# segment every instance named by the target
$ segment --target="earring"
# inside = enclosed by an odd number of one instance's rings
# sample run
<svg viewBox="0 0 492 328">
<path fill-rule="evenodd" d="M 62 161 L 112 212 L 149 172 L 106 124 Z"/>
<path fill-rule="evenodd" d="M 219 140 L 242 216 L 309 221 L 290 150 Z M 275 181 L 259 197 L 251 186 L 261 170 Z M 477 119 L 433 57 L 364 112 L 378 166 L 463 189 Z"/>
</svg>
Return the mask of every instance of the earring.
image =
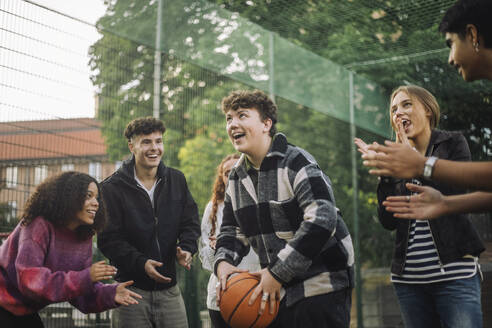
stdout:
<svg viewBox="0 0 492 328">
<path fill-rule="evenodd" d="M 479 50 L 479 42 L 478 41 L 473 44 L 473 45 L 475 52 L 477 52 L 478 54 Z"/>
</svg>

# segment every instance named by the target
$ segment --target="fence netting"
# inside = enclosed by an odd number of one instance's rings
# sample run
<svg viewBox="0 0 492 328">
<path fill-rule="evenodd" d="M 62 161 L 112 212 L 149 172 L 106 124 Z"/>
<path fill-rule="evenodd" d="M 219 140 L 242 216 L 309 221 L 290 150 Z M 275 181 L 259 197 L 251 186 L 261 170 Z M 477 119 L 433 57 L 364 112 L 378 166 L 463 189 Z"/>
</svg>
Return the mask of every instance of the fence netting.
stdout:
<svg viewBox="0 0 492 328">
<path fill-rule="evenodd" d="M 343 1 L 272 1 L 252 2 L 190 0 L 170 1 L 106 1 L 107 10 L 95 24 L 74 15 L 67 15 L 32 1 L 2 0 L 0 6 L 0 231 L 4 239 L 17 223 L 25 203 L 37 185 L 47 177 L 61 171 L 76 170 L 88 173 L 101 180 L 113 173 L 129 154 L 123 131 L 127 123 L 135 117 L 158 115 L 166 124 L 164 163 L 183 171 L 201 214 L 210 198 L 215 168 L 225 155 L 234 152 L 226 133 L 224 116 L 220 109 L 220 100 L 234 89 L 260 89 L 271 95 L 279 109 L 278 130 L 286 134 L 290 142 L 305 149 L 313 155 L 332 182 L 337 204 L 353 234 L 356 228 L 357 266 L 369 272 L 362 277 L 368 284 L 361 304 L 365 327 L 383 327 L 400 324 L 397 310 L 387 307 L 388 272 L 378 268 L 388 268 L 392 249 L 392 236 L 382 229 L 377 219 L 376 179 L 369 175 L 353 152 L 353 134 L 370 142 L 392 138 L 388 112 L 388 97 L 391 89 L 401 84 L 415 83 L 429 88 L 444 105 L 444 126 L 463 130 L 470 141 L 475 158 L 489 158 L 490 119 L 467 125 L 477 114 L 472 114 L 463 122 L 461 114 L 449 111 L 459 100 L 475 91 L 490 97 L 490 84 L 478 82 L 469 87 L 459 84 L 459 77 L 446 66 L 447 51 L 435 28 L 439 13 L 455 1 L 431 1 L 435 6 L 425 5 L 426 1 L 396 1 L 397 4 Z M 179 271 L 178 278 L 186 303 L 190 327 L 207 327 L 205 297 L 209 273 L 202 269 L 199 259 L 195 258 L 191 271 Z M 84 315 L 67 303 L 51 305 L 41 312 L 47 327 L 110 327 L 111 313 Z M 419 12 L 433 12 L 420 17 L 423 21 L 404 24 L 409 15 L 413 17 Z M 433 35 L 426 47 L 419 42 L 428 36 Z M 482 109 L 486 102 L 482 98 L 474 104 Z M 415 32 L 404 44 L 407 29 Z M 414 55 L 409 55 L 408 48 L 414 44 Z M 96 260 L 103 256 L 94 247 Z M 353 322 L 358 320 L 354 305 Z"/>
</svg>

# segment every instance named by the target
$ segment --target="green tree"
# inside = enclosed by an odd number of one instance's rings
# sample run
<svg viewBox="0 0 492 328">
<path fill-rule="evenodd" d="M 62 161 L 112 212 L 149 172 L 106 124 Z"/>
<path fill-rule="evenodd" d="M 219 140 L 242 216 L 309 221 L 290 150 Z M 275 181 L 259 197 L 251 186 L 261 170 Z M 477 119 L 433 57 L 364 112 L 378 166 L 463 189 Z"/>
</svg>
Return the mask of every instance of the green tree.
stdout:
<svg viewBox="0 0 492 328">
<path fill-rule="evenodd" d="M 442 109 L 441 128 L 451 130 L 461 130 L 466 136 L 471 148 L 473 158 L 483 160 L 490 159 L 490 129 L 492 118 L 489 114 L 492 94 L 491 83 L 482 81 L 466 84 L 448 63 L 444 39 L 437 30 L 443 11 L 452 4 L 446 0 L 440 0 L 431 2 L 399 0 L 393 1 L 375 0 L 349 1 L 303 1 L 277 0 L 244 2 L 225 0 L 216 0 L 228 10 L 234 11 L 269 30 L 274 31 L 282 37 L 338 64 L 343 65 L 379 83 L 388 95 L 396 87 L 402 84 L 413 83 L 426 88 L 435 95 Z"/>
<path fill-rule="evenodd" d="M 225 132 L 220 134 L 211 133 L 206 135 L 202 134 L 186 141 L 184 145 L 180 150 L 178 157 L 181 163 L 181 169 L 187 178 L 190 191 L 202 212 L 211 197 L 211 192 L 217 166 L 226 155 L 234 152 Z"/>
</svg>

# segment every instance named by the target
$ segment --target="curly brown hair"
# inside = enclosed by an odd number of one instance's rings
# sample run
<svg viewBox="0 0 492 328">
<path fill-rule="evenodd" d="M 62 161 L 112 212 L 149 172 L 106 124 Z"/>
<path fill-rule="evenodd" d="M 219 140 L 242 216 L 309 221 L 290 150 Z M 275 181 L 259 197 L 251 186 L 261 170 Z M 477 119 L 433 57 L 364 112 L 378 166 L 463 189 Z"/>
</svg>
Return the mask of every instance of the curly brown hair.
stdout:
<svg viewBox="0 0 492 328">
<path fill-rule="evenodd" d="M 211 200 L 212 204 L 212 211 L 209 218 L 211 226 L 210 236 L 214 236 L 216 232 L 217 226 L 217 212 L 219 203 L 224 201 L 225 195 L 225 185 L 223 180 L 224 170 L 224 164 L 228 161 L 232 159 L 237 159 L 241 156 L 236 153 L 232 154 L 226 156 L 216 168 L 216 176 L 215 181 L 213 187 Z"/>
<path fill-rule="evenodd" d="M 225 114 L 231 109 L 235 111 L 239 108 L 255 108 L 259 113 L 262 120 L 271 119 L 272 121 L 272 125 L 270 131 L 270 136 L 274 136 L 276 132 L 277 112 L 277 107 L 273 101 L 261 90 L 255 90 L 251 91 L 247 90 L 237 90 L 232 92 L 226 97 L 222 99 L 222 110 Z"/>
<path fill-rule="evenodd" d="M 24 211 L 21 217 L 22 225 L 27 225 L 36 218 L 40 216 L 57 226 L 67 226 L 83 208 L 87 193 L 88 187 L 91 182 L 95 183 L 98 189 L 98 197 L 99 207 L 97 211 L 92 225 L 82 225 L 77 228 L 76 232 L 81 239 L 86 239 L 92 237 L 96 232 L 100 232 L 103 229 L 106 222 L 106 214 L 99 184 L 94 178 L 84 173 L 72 171 L 68 171 L 48 178 L 40 184 L 29 198 L 25 206 Z"/>
<path fill-rule="evenodd" d="M 147 117 L 143 117 L 135 119 L 128 123 L 125 129 L 124 135 L 129 142 L 134 136 L 143 135 L 147 135 L 157 131 L 161 132 L 163 134 L 166 130 L 164 123 L 162 121 L 150 116 Z"/>
</svg>

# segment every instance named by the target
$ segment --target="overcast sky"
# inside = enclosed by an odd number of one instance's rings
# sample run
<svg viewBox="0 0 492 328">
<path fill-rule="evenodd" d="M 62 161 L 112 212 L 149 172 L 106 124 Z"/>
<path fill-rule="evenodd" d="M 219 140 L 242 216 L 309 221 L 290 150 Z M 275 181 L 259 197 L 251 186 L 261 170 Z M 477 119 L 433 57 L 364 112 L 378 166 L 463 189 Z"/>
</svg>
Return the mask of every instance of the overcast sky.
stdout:
<svg viewBox="0 0 492 328">
<path fill-rule="evenodd" d="M 93 24 L 104 14 L 105 10 L 104 1 L 102 0 L 32 0 L 31 2 L 41 5 L 87 22 Z"/>
<path fill-rule="evenodd" d="M 93 26 L 63 16 L 21 0 L 0 0 L 0 121 L 8 121 L 78 117 L 94 117 L 94 98 L 95 90 L 89 79 L 90 73 L 88 65 L 88 48 L 101 37 Z M 32 2 L 91 24 L 95 23 L 105 12 L 104 0 L 33 0 Z"/>
</svg>

